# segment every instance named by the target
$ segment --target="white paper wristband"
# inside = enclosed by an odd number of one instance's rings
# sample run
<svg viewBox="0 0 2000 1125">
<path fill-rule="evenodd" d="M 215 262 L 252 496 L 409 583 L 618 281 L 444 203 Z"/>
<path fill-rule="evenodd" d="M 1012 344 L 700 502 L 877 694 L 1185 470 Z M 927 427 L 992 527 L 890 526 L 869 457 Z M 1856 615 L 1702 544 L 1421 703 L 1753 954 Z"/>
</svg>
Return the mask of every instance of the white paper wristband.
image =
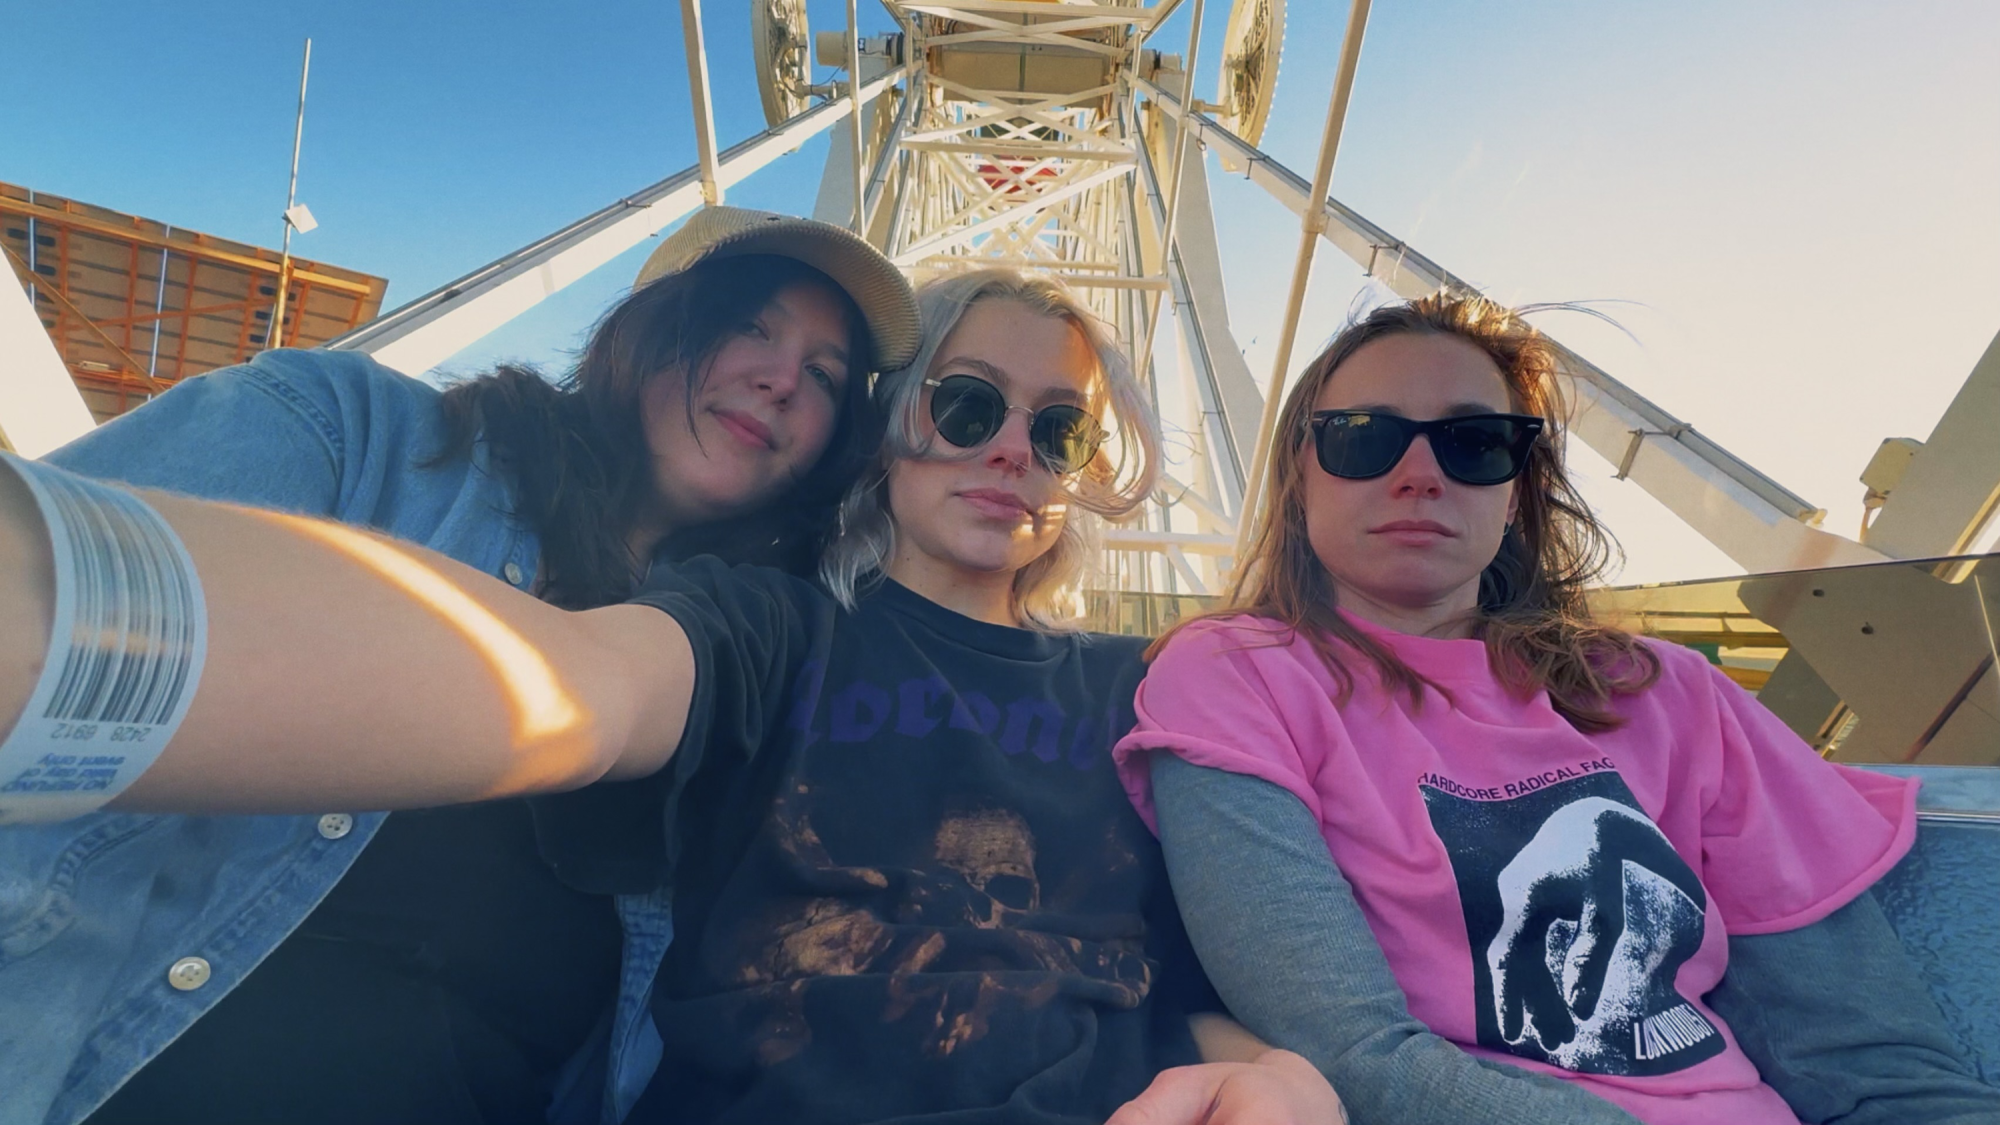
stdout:
<svg viewBox="0 0 2000 1125">
<path fill-rule="evenodd" d="M 67 819 L 99 809 L 149 769 L 180 725 L 193 698 L 205 659 L 208 627 L 205 604 L 193 563 L 179 537 L 158 513 L 132 493 L 40 463 L 1 453 L 0 458 L 27 483 L 44 522 L 53 552 L 56 594 L 54 620 L 44 668 L 18 724 L 0 743 L 0 825 Z"/>
</svg>

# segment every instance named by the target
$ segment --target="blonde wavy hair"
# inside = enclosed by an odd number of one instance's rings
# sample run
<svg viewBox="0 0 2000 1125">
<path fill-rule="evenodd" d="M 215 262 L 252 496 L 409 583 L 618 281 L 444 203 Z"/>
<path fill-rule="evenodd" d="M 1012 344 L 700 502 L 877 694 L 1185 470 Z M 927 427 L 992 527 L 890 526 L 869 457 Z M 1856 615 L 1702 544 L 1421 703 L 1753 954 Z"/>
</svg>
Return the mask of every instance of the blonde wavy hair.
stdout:
<svg viewBox="0 0 2000 1125">
<path fill-rule="evenodd" d="M 1556 711 L 1578 730 L 1597 733 L 1620 725 L 1612 697 L 1644 690 L 1660 675 L 1659 659 L 1632 635 L 1592 620 L 1584 594 L 1616 555 L 1616 544 L 1577 491 L 1563 461 L 1565 418 L 1558 350 L 1520 315 L 1546 306 L 1511 309 L 1480 296 L 1443 293 L 1376 309 L 1344 329 L 1308 366 L 1282 407 L 1266 482 L 1267 505 L 1254 527 L 1250 546 L 1224 608 L 1201 617 L 1253 614 L 1276 624 L 1275 644 L 1303 634 L 1334 676 L 1345 703 L 1354 682 L 1338 651 L 1358 652 L 1375 665 L 1385 686 L 1421 702 L 1427 687 L 1444 692 L 1336 612 L 1336 590 L 1307 535 L 1304 474 L 1320 470 L 1304 452 L 1312 439 L 1309 421 L 1315 403 L 1342 363 L 1368 343 L 1398 334 L 1458 338 L 1480 349 L 1502 374 L 1514 410 L 1543 417 L 1546 426 L 1516 484 L 1519 510 L 1496 555 L 1480 575 L 1475 634 L 1485 641 L 1491 666 L 1505 688 L 1525 696 L 1545 688 Z M 1151 657 L 1191 618 L 1155 642 Z"/>
<path fill-rule="evenodd" d="M 1096 358 L 1098 386 L 1091 397 L 1108 409 L 1103 421 L 1109 436 L 1090 463 L 1058 483 L 1069 510 L 1052 548 L 1016 572 L 1012 590 L 1015 615 L 1025 628 L 1066 632 L 1080 627 L 1078 590 L 1097 554 L 1099 520 L 1120 520 L 1132 514 L 1153 491 L 1159 475 L 1159 430 L 1145 394 L 1112 337 L 1095 315 L 1061 283 L 1007 269 L 982 269 L 940 277 L 919 287 L 917 295 L 923 326 L 923 345 L 909 367 L 880 376 L 874 394 L 887 428 L 875 470 L 864 474 L 841 503 L 839 532 L 820 560 L 821 579 L 842 605 L 852 608 L 861 592 L 881 578 L 895 550 L 895 519 L 888 506 L 888 471 L 896 460 L 972 457 L 978 453 L 937 446 L 922 409 L 923 383 L 940 348 L 969 308 L 983 301 L 1012 300 L 1041 315 L 1061 319 L 1079 330 Z"/>
</svg>

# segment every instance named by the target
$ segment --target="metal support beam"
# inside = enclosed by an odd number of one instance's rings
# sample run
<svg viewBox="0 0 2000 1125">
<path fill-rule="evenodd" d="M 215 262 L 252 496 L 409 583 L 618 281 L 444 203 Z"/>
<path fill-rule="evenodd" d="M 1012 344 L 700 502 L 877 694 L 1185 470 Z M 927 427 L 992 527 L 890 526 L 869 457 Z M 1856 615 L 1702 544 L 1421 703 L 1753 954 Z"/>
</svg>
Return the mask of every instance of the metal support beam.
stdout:
<svg viewBox="0 0 2000 1125">
<path fill-rule="evenodd" d="M 1574 378 L 1570 432 L 1615 465 L 1626 455 L 1633 430 L 1643 431 L 1644 439 L 1631 464 L 1630 478 L 1748 571 L 1759 572 L 1884 561 L 1883 554 L 1815 526 L 1823 512 L 1577 354 L 1561 347 L 1565 365 Z M 1321 235 L 1397 295 L 1412 299 L 1441 289 L 1472 294 L 1475 288 L 1334 199 L 1319 200 L 1328 224 Z M 1252 180 L 1295 214 L 1304 214 L 1312 203 L 1309 183 L 1204 114 L 1186 112 L 1172 95 L 1144 78 L 1134 78 L 1135 86 L 1181 121 L 1204 146 L 1228 152 Z"/>
<path fill-rule="evenodd" d="M 2000 441 L 1995 441 L 1995 421 L 2000 418 L 2000 336 L 1996 336 L 1890 493 L 1869 532 L 1868 544 L 1895 557 L 1912 558 L 1959 553 L 1989 546 L 2000 505 Z"/>
<path fill-rule="evenodd" d="M 1164 551 L 1172 549 L 1185 553 L 1227 557 L 1236 553 L 1233 536 L 1223 534 L 1165 532 L 1111 527 L 1101 531 L 1101 543 L 1106 550 Z"/>
<path fill-rule="evenodd" d="M 1177 125 L 1171 129 L 1173 144 L 1167 188 L 1172 192 L 1168 199 L 1160 239 L 1163 245 L 1173 245 L 1181 196 L 1181 186 L 1188 144 L 1187 131 Z M 1204 12 L 1205 0 L 1195 0 L 1191 18 L 1188 47 L 1182 64 L 1181 101 L 1187 103 L 1193 100 L 1192 91 Z M 1143 371 L 1149 368 L 1160 316 L 1164 310 L 1164 302 L 1154 302 L 1143 326 L 1136 369 Z"/>
<path fill-rule="evenodd" d="M 903 147 L 910 151 L 971 154 L 1035 159 L 1054 158 L 1073 160 L 1113 161 L 1124 162 L 1133 159 L 1132 151 L 1124 148 L 1080 146 L 1010 138 L 976 143 L 945 141 L 906 141 Z"/>
<path fill-rule="evenodd" d="M 0 448 L 5 448 L 34 459 L 92 430 L 95 421 L 11 264 L 0 261 L 0 321 L 0 397 Z"/>
<path fill-rule="evenodd" d="M 960 18 L 970 13 L 988 13 L 1048 17 L 1055 15 L 1104 19 L 1117 24 L 1139 23 L 1149 27 L 1170 14 L 1180 1 L 1154 5 L 1151 9 L 1117 5 L 1070 3 L 1054 6 L 1043 0 L 936 0 L 936 2 L 908 2 L 900 6 L 910 11 Z"/>
<path fill-rule="evenodd" d="M 702 198 L 707 205 L 720 205 L 724 199 L 724 189 L 719 179 L 714 119 L 700 5 L 700 0 L 681 0 L 683 35 L 691 100 L 691 116 L 695 125 Z"/>
<path fill-rule="evenodd" d="M 848 78 L 848 94 L 852 124 L 852 186 L 854 206 L 851 223 L 854 233 L 864 238 L 867 234 L 867 211 L 864 186 L 864 103 L 861 96 L 861 75 L 858 27 L 857 0 L 847 0 L 846 51 Z"/>
<path fill-rule="evenodd" d="M 328 343 L 328 348 L 361 351 L 394 368 L 414 375 L 423 373 L 542 300 L 693 211 L 701 204 L 699 167 L 684 170 L 448 284 Z M 737 183 L 848 116 L 848 99 L 843 95 L 720 153 L 717 169 L 718 185 L 725 188 Z M 907 65 L 888 72 L 861 88 L 863 103 L 873 100 L 911 71 Z"/>
<path fill-rule="evenodd" d="M 1071 182 L 1063 187 L 1048 191 L 992 217 L 970 225 L 941 233 L 909 248 L 893 259 L 900 266 L 910 266 L 926 257 L 943 252 L 980 236 L 1030 217 L 1101 184 L 1130 173 L 1131 165 L 1116 165 Z"/>
<path fill-rule="evenodd" d="M 1231 512 L 1240 512 L 1245 485 L 1245 452 L 1255 442 L 1254 420 L 1262 409 L 1254 379 L 1230 330 L 1219 256 L 1203 167 L 1198 163 L 1184 170 L 1184 214 L 1173 244 L 1160 248 L 1199 401 L 1205 454 L 1216 482 L 1217 500 Z M 1165 204 L 1149 145 L 1138 144 L 1141 178 L 1155 225 L 1164 227 Z"/>
<path fill-rule="evenodd" d="M 903 139 L 913 118 L 917 104 L 924 95 L 924 73 L 920 70 L 911 76 L 896 117 L 888 134 L 883 141 L 863 196 L 863 234 L 873 242 L 883 193 L 903 146 Z"/>
<path fill-rule="evenodd" d="M 1289 368 L 1298 322 L 1320 236 L 1327 226 L 1324 208 L 1309 208 L 1301 213 L 1301 235 L 1272 370 L 1267 385 L 1238 533 L 1239 556 L 1247 548 L 1255 524 L 1276 422 Z M 1307 198 L 1316 200 L 1327 198 L 1370 7 L 1370 0 L 1352 0 L 1335 82 L 1332 89 L 1313 180 Z"/>
</svg>

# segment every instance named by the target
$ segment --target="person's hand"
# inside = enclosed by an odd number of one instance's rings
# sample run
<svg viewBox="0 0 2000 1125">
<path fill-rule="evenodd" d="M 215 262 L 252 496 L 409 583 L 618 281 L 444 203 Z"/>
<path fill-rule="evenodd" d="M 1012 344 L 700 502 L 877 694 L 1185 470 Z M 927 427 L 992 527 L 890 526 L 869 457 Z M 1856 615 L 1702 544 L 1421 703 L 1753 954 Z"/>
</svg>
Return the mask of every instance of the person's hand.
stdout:
<svg viewBox="0 0 2000 1125">
<path fill-rule="evenodd" d="M 1646 940 L 1668 946 L 1690 925 L 1697 946 L 1706 896 L 1695 875 L 1656 826 L 1637 811 L 1610 800 L 1592 797 L 1560 809 L 1497 877 L 1505 919 L 1487 951 L 1501 1034 L 1512 1045 L 1534 1039 L 1546 1053 L 1567 1047 L 1598 1009 L 1615 950 L 1628 929 L 1627 900 L 1634 869 L 1652 874 L 1669 896 L 1687 898 L 1668 917 L 1644 919 L 1663 932 Z M 1673 971 L 1694 951 L 1691 946 L 1662 970 L 1670 991 Z M 1624 981 L 1627 987 L 1647 987 L 1651 980 Z"/>
<path fill-rule="evenodd" d="M 1206 1063 L 1162 1071 L 1141 1095 L 1125 1105 L 1107 1121 L 1105 1125 L 1346 1125 L 1347 1116 L 1334 1089 L 1313 1065 L 1296 1053 L 1273 1049 L 1248 1062 Z"/>
</svg>

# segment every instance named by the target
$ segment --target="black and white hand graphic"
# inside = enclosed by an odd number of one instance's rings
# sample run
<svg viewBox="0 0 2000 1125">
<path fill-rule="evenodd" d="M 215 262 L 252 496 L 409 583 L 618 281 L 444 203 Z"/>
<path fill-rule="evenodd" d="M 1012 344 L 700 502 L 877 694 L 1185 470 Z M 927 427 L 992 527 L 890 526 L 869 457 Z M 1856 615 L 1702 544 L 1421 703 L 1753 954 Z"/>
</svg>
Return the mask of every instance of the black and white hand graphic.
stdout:
<svg viewBox="0 0 2000 1125">
<path fill-rule="evenodd" d="M 1582 1072 L 1643 1075 L 1679 1069 L 1721 1050 L 1721 1039 L 1707 1020 L 1674 988 L 1677 971 L 1700 947 L 1705 931 L 1706 893 L 1693 872 L 1656 825 L 1641 811 L 1616 773 L 1598 773 L 1563 782 L 1511 800 L 1480 803 L 1426 789 L 1433 824 L 1452 856 L 1473 949 L 1481 1044 Z"/>
</svg>

